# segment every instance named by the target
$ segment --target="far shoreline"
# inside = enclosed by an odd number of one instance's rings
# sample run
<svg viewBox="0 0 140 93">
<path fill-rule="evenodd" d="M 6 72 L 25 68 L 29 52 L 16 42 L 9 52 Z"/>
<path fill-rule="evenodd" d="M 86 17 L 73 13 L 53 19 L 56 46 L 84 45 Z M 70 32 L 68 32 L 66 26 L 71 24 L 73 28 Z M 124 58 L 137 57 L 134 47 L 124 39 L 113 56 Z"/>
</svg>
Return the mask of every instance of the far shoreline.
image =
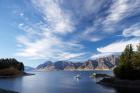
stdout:
<svg viewBox="0 0 140 93">
<path fill-rule="evenodd" d="M 46 72 L 59 71 L 112 71 L 112 69 L 99 69 L 87 70 L 47 70 L 41 69 L 43 70 L 39 69 L 41 70 L 35 70 L 33 71 L 42 72 Z"/>
</svg>

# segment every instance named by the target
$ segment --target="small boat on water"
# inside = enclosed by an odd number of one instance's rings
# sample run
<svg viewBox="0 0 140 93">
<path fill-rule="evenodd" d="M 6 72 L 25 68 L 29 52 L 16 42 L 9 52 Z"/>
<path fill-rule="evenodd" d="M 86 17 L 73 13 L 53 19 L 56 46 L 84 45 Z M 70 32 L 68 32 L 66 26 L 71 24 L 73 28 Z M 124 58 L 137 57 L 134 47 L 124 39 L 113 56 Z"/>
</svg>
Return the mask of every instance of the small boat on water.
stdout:
<svg viewBox="0 0 140 93">
<path fill-rule="evenodd" d="M 96 76 L 96 73 L 95 72 L 91 75 Z"/>
<path fill-rule="evenodd" d="M 80 79 L 81 77 L 78 73 L 75 77 L 74 75 L 75 78 Z"/>
</svg>

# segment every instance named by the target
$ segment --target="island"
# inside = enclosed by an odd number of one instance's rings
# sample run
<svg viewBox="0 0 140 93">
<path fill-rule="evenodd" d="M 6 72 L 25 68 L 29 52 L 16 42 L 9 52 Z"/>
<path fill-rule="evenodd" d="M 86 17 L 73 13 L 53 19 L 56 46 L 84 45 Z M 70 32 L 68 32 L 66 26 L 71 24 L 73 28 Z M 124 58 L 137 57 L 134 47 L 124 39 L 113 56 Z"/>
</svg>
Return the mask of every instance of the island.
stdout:
<svg viewBox="0 0 140 93">
<path fill-rule="evenodd" d="M 2 58 L 1 60 L 0 58 L 0 78 L 13 78 L 18 76 L 31 75 L 25 72 L 24 71 L 24 64 L 21 62 L 20 62 L 13 58 L 5 58 L 7 59 Z M 17 93 L 19 92 L 14 92 L 9 90 L 1 89 L 0 87 L 0 93 Z"/>
<path fill-rule="evenodd" d="M 21 75 L 25 74 L 24 69 L 24 64 L 21 62 L 20 62 L 13 58 L 8 58 L 10 59 L 7 58 L 5 59 L 0 59 L 0 77 L 12 77 Z"/>
</svg>

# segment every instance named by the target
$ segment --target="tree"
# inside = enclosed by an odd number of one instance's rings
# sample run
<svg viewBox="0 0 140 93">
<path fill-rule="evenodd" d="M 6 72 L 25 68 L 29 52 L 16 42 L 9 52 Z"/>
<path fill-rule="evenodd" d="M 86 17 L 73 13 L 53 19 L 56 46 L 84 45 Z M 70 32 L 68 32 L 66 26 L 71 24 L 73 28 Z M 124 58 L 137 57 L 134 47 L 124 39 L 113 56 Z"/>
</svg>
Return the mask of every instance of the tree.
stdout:
<svg viewBox="0 0 140 93">
<path fill-rule="evenodd" d="M 140 70 L 140 42 L 137 46 L 137 51 L 136 51 L 134 56 L 133 59 L 133 66 L 135 70 Z"/>
<path fill-rule="evenodd" d="M 18 70 L 23 71 L 24 71 L 24 64 L 22 63 L 20 63 L 20 69 Z"/>
<path fill-rule="evenodd" d="M 132 44 L 128 44 L 130 45 L 127 45 L 124 51 L 124 53 L 123 51 L 120 57 L 120 64 L 114 69 L 114 73 L 117 78 L 124 79 L 132 79 L 136 76 L 132 75 L 134 74 L 133 71 L 133 66 L 132 65 L 134 60 L 133 59 L 135 53 L 134 53 L 133 49 Z"/>
</svg>

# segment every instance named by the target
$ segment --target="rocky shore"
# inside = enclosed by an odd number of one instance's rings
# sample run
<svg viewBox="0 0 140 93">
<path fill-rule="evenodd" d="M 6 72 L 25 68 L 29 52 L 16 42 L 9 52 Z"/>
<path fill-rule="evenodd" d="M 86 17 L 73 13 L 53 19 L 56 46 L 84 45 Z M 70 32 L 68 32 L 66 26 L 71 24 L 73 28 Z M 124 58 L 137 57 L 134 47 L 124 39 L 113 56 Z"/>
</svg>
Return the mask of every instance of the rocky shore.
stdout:
<svg viewBox="0 0 140 93">
<path fill-rule="evenodd" d="M 112 77 L 108 77 L 110 78 L 104 78 L 100 81 L 96 83 L 100 84 L 105 85 L 107 86 L 119 88 L 128 89 L 135 89 L 140 90 L 140 80 L 123 80 Z"/>
</svg>

